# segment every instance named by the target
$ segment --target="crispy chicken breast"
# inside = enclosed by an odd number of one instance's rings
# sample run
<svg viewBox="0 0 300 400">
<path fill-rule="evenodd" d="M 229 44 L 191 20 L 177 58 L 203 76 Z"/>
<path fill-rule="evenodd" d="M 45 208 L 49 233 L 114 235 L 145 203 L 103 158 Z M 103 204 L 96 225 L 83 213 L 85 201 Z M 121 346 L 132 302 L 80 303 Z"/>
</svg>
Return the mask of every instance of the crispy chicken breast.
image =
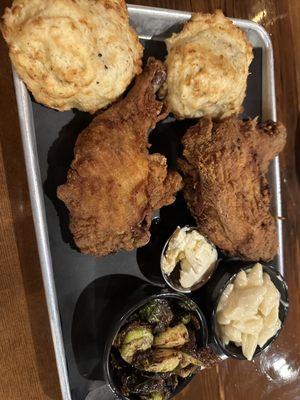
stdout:
<svg viewBox="0 0 300 400">
<path fill-rule="evenodd" d="M 271 196 L 266 176 L 270 161 L 283 149 L 286 139 L 286 130 L 282 124 L 269 121 L 260 124 L 255 120 L 243 121 L 232 117 L 216 124 L 209 118 L 203 118 L 186 132 L 182 142 L 184 147 L 183 154 L 185 159 L 179 160 L 179 165 L 184 177 L 184 195 L 192 214 L 195 218 L 200 231 L 204 235 L 222 250 L 232 256 L 237 256 L 247 260 L 271 260 L 277 254 L 277 245 L 276 222 L 270 211 Z"/>
<path fill-rule="evenodd" d="M 153 213 L 157 209 L 174 201 L 174 195 L 182 187 L 179 173 L 167 171 L 166 158 L 160 154 L 149 154 L 148 133 L 165 114 L 162 109 L 163 104 L 156 99 L 155 93 L 166 78 L 165 68 L 161 62 L 151 58 L 144 72 L 138 77 L 134 86 L 126 97 L 98 116 L 91 123 L 79 136 L 75 147 L 74 156 L 66 183 L 58 188 L 58 197 L 64 201 L 70 212 L 70 227 L 77 245 L 83 253 L 101 256 L 122 249 L 130 250 L 145 245 L 150 239 L 149 228 Z"/>
</svg>

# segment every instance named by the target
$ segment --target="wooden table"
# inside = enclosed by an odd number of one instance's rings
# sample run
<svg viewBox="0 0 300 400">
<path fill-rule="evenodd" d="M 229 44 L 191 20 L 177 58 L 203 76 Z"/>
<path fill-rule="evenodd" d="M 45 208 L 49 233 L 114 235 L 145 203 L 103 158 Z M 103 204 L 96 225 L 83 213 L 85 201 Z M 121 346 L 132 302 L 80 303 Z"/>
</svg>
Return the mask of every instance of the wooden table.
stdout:
<svg viewBox="0 0 300 400">
<path fill-rule="evenodd" d="M 284 209 L 284 229 L 286 266 L 286 278 L 288 282 L 291 306 L 285 329 L 275 345 L 255 362 L 225 361 L 218 367 L 202 373 L 179 397 L 187 399 L 236 400 L 249 399 L 300 400 L 300 271 L 299 267 L 300 253 L 300 192 L 299 188 L 300 168 L 299 98 L 300 94 L 300 0 L 158 0 L 146 1 L 138 0 L 131 3 L 186 10 L 211 12 L 220 7 L 227 16 L 250 19 L 263 25 L 271 35 L 274 46 L 278 118 L 285 123 L 288 131 L 288 142 L 281 157 Z M 27 187 L 17 113 L 10 66 L 5 45 L 1 39 L 0 48 L 0 111 L 0 130 L 1 134 L 0 153 L 0 259 L 1 266 L 0 287 L 0 398 L 5 400 L 61 398 L 58 381 L 44 297 Z M 0 10 L 1 16 L 5 6 L 10 5 L 11 0 L 1 0 Z"/>
</svg>

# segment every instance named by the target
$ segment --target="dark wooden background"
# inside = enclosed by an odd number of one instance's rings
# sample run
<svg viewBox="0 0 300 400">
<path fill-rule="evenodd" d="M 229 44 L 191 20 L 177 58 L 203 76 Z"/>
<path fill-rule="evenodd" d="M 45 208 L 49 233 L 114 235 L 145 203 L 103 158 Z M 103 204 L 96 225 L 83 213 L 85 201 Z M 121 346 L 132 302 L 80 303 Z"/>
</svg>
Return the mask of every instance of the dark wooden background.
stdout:
<svg viewBox="0 0 300 400">
<path fill-rule="evenodd" d="M 285 123 L 288 131 L 288 143 L 281 157 L 284 210 L 284 233 L 286 278 L 288 282 L 291 307 L 284 331 L 271 349 L 254 362 L 225 361 L 219 366 L 198 376 L 188 388 L 180 395 L 179 399 L 234 400 L 300 400 L 300 394 L 300 205 L 300 142 L 299 119 L 300 77 L 300 0 L 154 0 L 150 1 L 132 0 L 131 3 L 184 10 L 211 12 L 220 7 L 227 16 L 250 19 L 263 25 L 271 35 L 274 47 L 278 119 Z M 25 172 L 17 112 L 10 65 L 5 44 L 1 38 L 0 43 L 0 266 L 0 398 L 4 400 L 37 399 L 61 399 L 43 291 Z M 11 0 L 0 0 L 0 12 L 2 16 L 5 7 L 11 4 Z"/>
</svg>

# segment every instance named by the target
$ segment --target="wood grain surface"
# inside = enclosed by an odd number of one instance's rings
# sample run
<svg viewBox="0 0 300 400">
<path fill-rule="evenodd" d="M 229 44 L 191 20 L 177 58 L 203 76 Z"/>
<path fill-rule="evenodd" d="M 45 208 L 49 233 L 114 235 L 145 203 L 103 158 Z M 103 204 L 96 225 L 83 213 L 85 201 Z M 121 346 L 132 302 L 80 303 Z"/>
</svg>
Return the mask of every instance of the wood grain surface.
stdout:
<svg viewBox="0 0 300 400">
<path fill-rule="evenodd" d="M 300 187 L 300 133 L 299 129 L 300 79 L 300 0 L 154 0 L 150 1 L 134 0 L 130 3 L 185 10 L 200 11 L 213 11 L 220 7 L 227 16 L 250 19 L 263 25 L 270 34 L 274 47 L 278 119 L 285 123 L 288 131 L 288 142 L 281 157 L 284 213 L 284 243 L 286 278 L 289 286 L 290 310 L 285 328 L 275 345 L 255 362 L 225 361 L 216 368 L 204 372 L 177 398 L 181 399 L 232 400 L 300 400 L 300 394 Z M 0 288 L 0 399 L 7 400 L 32 399 L 61 399 L 41 278 L 26 179 L 17 112 L 10 65 L 5 44 L 1 38 L 0 45 L 0 233 L 0 261 L 1 265 Z M 0 15 L 12 1 L 0 0 Z"/>
</svg>

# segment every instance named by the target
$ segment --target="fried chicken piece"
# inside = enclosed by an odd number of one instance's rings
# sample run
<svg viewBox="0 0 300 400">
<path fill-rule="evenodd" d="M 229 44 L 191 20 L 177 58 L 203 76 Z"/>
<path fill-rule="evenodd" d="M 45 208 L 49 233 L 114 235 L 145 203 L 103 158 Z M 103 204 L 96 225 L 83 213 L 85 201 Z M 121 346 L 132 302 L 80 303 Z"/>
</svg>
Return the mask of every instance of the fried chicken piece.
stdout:
<svg viewBox="0 0 300 400">
<path fill-rule="evenodd" d="M 159 154 L 149 154 L 148 133 L 164 115 L 162 102 L 156 100 L 155 94 L 166 78 L 165 68 L 161 62 L 152 58 L 148 62 L 144 72 L 138 77 L 134 86 L 125 98 L 94 118 L 92 122 L 78 137 L 74 152 L 75 156 L 68 173 L 67 182 L 58 188 L 58 197 L 64 201 L 70 212 L 70 228 L 77 246 L 83 253 L 100 256 L 122 249 L 130 250 L 145 245 L 150 239 L 149 229 L 153 212 L 157 209 L 174 201 L 174 195 L 181 187 L 181 176 L 175 172 L 167 172 L 166 158 Z"/>
<path fill-rule="evenodd" d="M 259 124 L 256 120 L 242 121 L 232 117 L 221 122 L 214 123 L 208 118 L 203 118 L 194 126 L 187 131 L 183 138 L 183 149 L 184 160 L 179 160 L 179 166 L 184 176 L 184 195 L 189 208 L 197 223 L 200 231 L 210 240 L 221 249 L 232 256 L 238 256 L 246 260 L 270 260 L 276 255 L 278 245 L 277 240 L 275 219 L 270 212 L 271 197 L 267 181 L 265 176 L 270 162 L 284 147 L 286 139 L 286 130 L 282 124 L 269 121 Z"/>
</svg>

